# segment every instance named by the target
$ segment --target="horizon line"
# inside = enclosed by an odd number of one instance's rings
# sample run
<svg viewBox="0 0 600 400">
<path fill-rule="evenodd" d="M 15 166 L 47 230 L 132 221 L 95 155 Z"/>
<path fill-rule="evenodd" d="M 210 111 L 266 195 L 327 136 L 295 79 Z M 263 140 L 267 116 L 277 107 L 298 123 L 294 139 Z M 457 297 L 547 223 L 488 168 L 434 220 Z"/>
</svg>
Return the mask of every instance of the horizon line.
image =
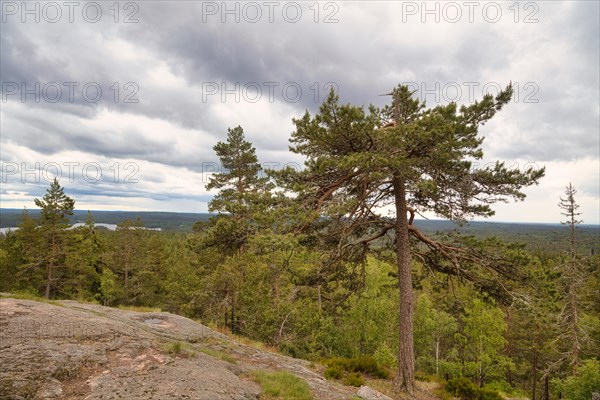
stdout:
<svg viewBox="0 0 600 400">
<path fill-rule="evenodd" d="M 78 212 L 105 212 L 110 213 L 114 212 L 139 213 L 158 213 L 181 214 L 215 215 L 219 213 L 204 212 L 182 211 L 138 210 L 103 210 L 83 209 L 79 209 L 73 211 Z M 559 222 L 546 222 L 524 221 L 498 221 L 474 219 L 475 220 L 467 220 L 464 224 L 468 224 L 472 222 L 496 224 L 525 224 L 548 225 L 556 225 L 561 226 L 566 224 Z M 448 219 L 438 218 L 419 218 L 415 215 L 415 220 L 424 221 L 438 221 L 459 224 L 456 222 Z M 10 208 L 0 207 L 0 210 L 8 210 L 23 211 L 24 209 L 36 211 L 40 211 L 40 208 L 32 208 L 24 207 L 23 209 L 19 208 Z M 577 224 L 580 226 L 596 226 L 600 227 L 600 223 L 585 223 Z"/>
</svg>

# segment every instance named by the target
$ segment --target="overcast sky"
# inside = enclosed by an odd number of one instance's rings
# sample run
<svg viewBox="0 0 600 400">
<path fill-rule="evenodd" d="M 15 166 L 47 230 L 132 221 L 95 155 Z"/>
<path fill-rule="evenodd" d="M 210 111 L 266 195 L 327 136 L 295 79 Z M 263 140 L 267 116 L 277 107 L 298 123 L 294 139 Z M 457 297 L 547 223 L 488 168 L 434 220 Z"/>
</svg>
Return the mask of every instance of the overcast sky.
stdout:
<svg viewBox="0 0 600 400">
<path fill-rule="evenodd" d="M 473 2 L 346 1 L 268 2 L 137 1 L 131 2 L 27 2 L 2 0 L 1 44 L 0 55 L 2 90 L 0 118 L 2 175 L 1 206 L 5 208 L 34 208 L 33 199 L 42 196 L 56 174 L 79 209 L 205 212 L 213 194 L 204 189 L 210 173 L 220 167 L 211 147 L 226 136 L 228 127 L 242 126 L 265 168 L 280 168 L 287 164 L 300 167 L 303 160 L 288 151 L 288 139 L 293 129 L 292 118 L 316 110 L 333 84 L 344 103 L 384 105 L 390 98 L 378 96 L 401 83 L 412 85 L 428 105 L 453 101 L 467 104 L 514 82 L 515 100 L 483 128 L 485 163 L 502 159 L 515 168 L 546 166 L 547 174 L 538 186 L 526 189 L 527 199 L 523 202 L 497 205 L 493 221 L 558 222 L 562 217 L 556 203 L 570 181 L 578 190 L 577 198 L 584 222 L 599 224 L 600 126 L 599 1 Z"/>
</svg>

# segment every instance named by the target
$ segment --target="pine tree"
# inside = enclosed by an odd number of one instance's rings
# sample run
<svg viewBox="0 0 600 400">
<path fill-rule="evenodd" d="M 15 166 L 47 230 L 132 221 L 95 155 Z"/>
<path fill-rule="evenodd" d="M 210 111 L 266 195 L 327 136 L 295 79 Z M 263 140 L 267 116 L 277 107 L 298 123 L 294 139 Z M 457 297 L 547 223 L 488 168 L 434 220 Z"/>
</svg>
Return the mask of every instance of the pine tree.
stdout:
<svg viewBox="0 0 600 400">
<path fill-rule="evenodd" d="M 488 121 L 510 101 L 513 92 L 511 85 L 496 96 L 486 95 L 482 101 L 459 108 L 453 103 L 427 109 L 405 85 L 392 90 L 392 105 L 381 109 L 371 106 L 367 114 L 362 107 L 338 104 L 339 98 L 332 92 L 312 119 L 308 111 L 301 119 L 293 119 L 296 129 L 291 138 L 292 151 L 307 157 L 304 171 L 288 169 L 272 173 L 284 190 L 296 193 L 296 201 L 301 204 L 297 232 L 313 231 L 325 235 L 334 258 L 363 262 L 369 245 L 387 239 L 393 244 L 400 291 L 399 317 L 400 321 L 398 367 L 395 385 L 399 390 L 414 392 L 413 303 L 411 261 L 411 238 L 423 244 L 428 251 L 417 254 L 420 260 L 431 264 L 440 271 L 473 279 L 478 276 L 468 267 L 475 264 L 510 276 L 511 262 L 497 264 L 486 259 L 488 253 L 441 242 L 425 236 L 414 223 L 415 213 L 429 211 L 458 223 L 474 216 L 490 216 L 494 214 L 489 204 L 511 198 L 522 200 L 526 197 L 519 189 L 536 183 L 544 174 L 544 169 L 520 171 L 508 168 L 500 161 L 491 167 L 477 168 L 475 161 L 483 159 L 482 138 L 478 136 L 479 127 Z M 383 214 L 384 209 L 394 210 L 390 217 Z"/>
<path fill-rule="evenodd" d="M 55 276 L 56 269 L 64 266 L 66 253 L 66 245 L 68 233 L 68 216 L 73 215 L 74 206 L 75 204 L 74 200 L 65 194 L 63 189 L 55 178 L 43 198 L 34 200 L 35 204 L 40 208 L 39 229 L 39 233 L 42 239 L 40 245 L 45 254 L 41 264 L 46 270 L 46 277 L 45 298 L 50 298 L 52 288 L 57 286 L 56 282 L 61 278 Z"/>
</svg>

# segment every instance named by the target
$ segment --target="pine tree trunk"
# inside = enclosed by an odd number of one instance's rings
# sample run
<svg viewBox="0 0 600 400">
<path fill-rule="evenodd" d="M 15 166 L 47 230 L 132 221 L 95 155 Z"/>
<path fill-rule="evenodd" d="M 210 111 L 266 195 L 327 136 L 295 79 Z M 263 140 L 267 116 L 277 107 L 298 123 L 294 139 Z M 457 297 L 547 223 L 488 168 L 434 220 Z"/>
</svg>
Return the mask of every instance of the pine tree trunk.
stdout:
<svg viewBox="0 0 600 400">
<path fill-rule="evenodd" d="M 317 285 L 318 303 L 318 307 L 319 311 L 322 310 L 322 301 L 321 288 L 321 284 Z"/>
<path fill-rule="evenodd" d="M 124 270 L 124 285 L 126 290 L 128 288 L 129 274 L 129 261 L 130 257 L 129 253 L 129 249 L 127 249 L 126 252 Z"/>
<path fill-rule="evenodd" d="M 238 333 L 236 327 L 236 294 L 235 290 L 232 294 L 232 298 L 231 317 L 231 322 L 230 320 L 231 326 L 231 332 L 235 334 Z"/>
<path fill-rule="evenodd" d="M 48 299 L 50 298 L 50 294 L 52 275 L 52 264 L 49 264 L 48 266 L 48 270 L 47 281 L 45 291 L 45 298 Z"/>
<path fill-rule="evenodd" d="M 572 355 L 573 373 L 576 374 L 579 363 L 579 350 L 578 323 L 578 315 L 577 296 L 575 284 L 576 283 L 572 282 L 570 290 L 571 299 L 572 319 L 571 331 L 572 339 Z"/>
<path fill-rule="evenodd" d="M 537 352 L 534 356 L 533 364 L 532 369 L 532 400 L 536 399 L 537 379 L 537 363 L 538 359 Z"/>
<path fill-rule="evenodd" d="M 412 278 L 410 248 L 408 233 L 407 205 L 405 183 L 400 176 L 395 176 L 393 180 L 396 212 L 396 245 L 397 265 L 400 295 L 399 314 L 399 341 L 397 374 L 394 380 L 394 386 L 404 392 L 413 393 L 415 388 L 415 382 L 414 367 L 415 363 L 413 337 L 413 307 Z"/>
<path fill-rule="evenodd" d="M 483 337 L 480 333 L 479 356 L 478 354 L 479 372 L 478 381 L 480 389 L 482 386 L 483 388 L 483 371 L 482 367 L 483 349 Z"/>
<path fill-rule="evenodd" d="M 572 359 L 573 373 L 576 373 L 579 363 L 579 349 L 578 326 L 578 311 L 576 286 L 577 276 L 576 260 L 575 241 L 575 227 L 578 222 L 575 217 L 575 211 L 577 206 L 573 197 L 569 196 L 569 205 L 570 219 L 569 223 L 570 227 L 570 259 L 569 266 L 570 284 L 569 291 L 571 307 L 571 321 L 572 351 Z M 571 183 L 568 187 L 572 190 Z"/>
<path fill-rule="evenodd" d="M 436 376 L 439 376 L 439 359 L 440 341 L 440 337 L 436 338 L 435 352 L 436 368 Z"/>
<path fill-rule="evenodd" d="M 47 281 L 45 291 L 45 298 L 48 299 L 50 298 L 51 286 L 51 282 L 53 278 L 52 274 L 53 272 L 54 261 L 55 261 L 57 252 L 56 239 L 54 232 L 51 232 L 52 237 L 51 248 L 51 255 L 48 267 Z"/>
<path fill-rule="evenodd" d="M 534 355 L 532 369 L 532 400 L 535 400 L 537 395 L 538 369 L 538 361 L 541 347 L 540 328 L 539 324 L 536 324 L 534 334 L 534 345 L 533 343 Z"/>
<path fill-rule="evenodd" d="M 511 360 L 513 356 L 512 341 L 512 333 L 513 329 L 512 324 L 512 314 L 511 312 L 512 304 L 507 310 L 506 323 L 507 328 L 506 329 L 507 335 L 506 354 Z M 513 385 L 512 373 L 510 367 L 507 367 L 506 372 L 506 380 L 509 385 Z"/>
<path fill-rule="evenodd" d="M 236 333 L 235 330 L 235 307 L 236 306 L 232 305 L 231 312 L 230 325 L 231 323 L 230 329 L 231 333 L 235 334 Z"/>
</svg>

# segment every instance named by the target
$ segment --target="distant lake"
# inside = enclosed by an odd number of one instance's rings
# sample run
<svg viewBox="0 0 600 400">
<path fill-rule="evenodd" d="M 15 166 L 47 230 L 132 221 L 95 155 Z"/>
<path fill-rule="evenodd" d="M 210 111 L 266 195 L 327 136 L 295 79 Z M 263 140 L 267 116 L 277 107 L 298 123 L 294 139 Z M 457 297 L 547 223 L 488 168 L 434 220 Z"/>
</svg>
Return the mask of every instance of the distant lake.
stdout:
<svg viewBox="0 0 600 400">
<path fill-rule="evenodd" d="M 116 224 L 102 223 L 95 223 L 96 228 L 97 227 L 103 227 L 109 230 L 114 231 L 116 230 L 117 226 Z M 3 227 L 5 228 L 0 228 L 0 234 L 5 234 L 9 231 L 15 231 L 19 229 L 18 227 Z M 85 223 L 74 223 L 69 229 L 80 227 L 85 225 Z M 147 230 L 161 231 L 161 228 L 143 228 Z"/>
<path fill-rule="evenodd" d="M 97 227 L 104 227 L 112 231 L 116 230 L 117 226 L 116 224 L 100 223 L 95 223 L 94 225 Z M 83 223 L 79 222 L 81 223 L 76 223 L 71 226 L 70 229 L 76 228 L 78 227 L 85 226 L 85 223 Z"/>
</svg>

